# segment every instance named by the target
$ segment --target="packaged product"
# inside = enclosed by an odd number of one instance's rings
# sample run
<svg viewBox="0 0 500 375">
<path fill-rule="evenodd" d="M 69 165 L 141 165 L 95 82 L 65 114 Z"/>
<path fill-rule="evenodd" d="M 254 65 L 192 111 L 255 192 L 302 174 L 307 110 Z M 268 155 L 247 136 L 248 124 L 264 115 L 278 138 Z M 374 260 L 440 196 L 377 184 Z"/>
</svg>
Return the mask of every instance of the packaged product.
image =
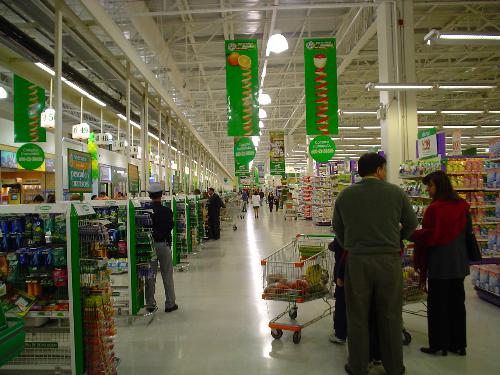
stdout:
<svg viewBox="0 0 500 375">
<path fill-rule="evenodd" d="M 489 285 L 488 290 L 494 293 L 496 289 L 500 286 L 500 270 L 497 265 L 497 267 L 493 268 L 489 270 Z"/>
<path fill-rule="evenodd" d="M 478 265 L 473 265 L 471 266 L 470 267 L 470 275 L 471 281 L 473 285 L 476 285 L 476 282 L 479 281 L 480 275 L 480 269 Z"/>
<path fill-rule="evenodd" d="M 489 269 L 485 266 L 481 266 L 479 270 L 480 271 L 480 275 L 479 280 L 481 286 L 489 284 Z"/>
</svg>

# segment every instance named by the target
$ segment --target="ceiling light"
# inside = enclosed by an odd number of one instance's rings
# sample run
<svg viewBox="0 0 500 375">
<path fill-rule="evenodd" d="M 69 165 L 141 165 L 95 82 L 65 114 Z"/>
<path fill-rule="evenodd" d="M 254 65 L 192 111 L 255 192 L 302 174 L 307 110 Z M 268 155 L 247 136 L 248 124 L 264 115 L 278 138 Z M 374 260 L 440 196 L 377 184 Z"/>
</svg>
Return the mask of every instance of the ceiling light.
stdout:
<svg viewBox="0 0 500 375">
<path fill-rule="evenodd" d="M 342 110 L 341 113 L 343 115 L 376 115 L 377 113 L 377 111 L 362 111 L 350 110 L 352 111 L 346 110 Z"/>
<path fill-rule="evenodd" d="M 370 150 L 366 149 L 347 149 L 343 151 L 350 152 L 367 152 Z"/>
<path fill-rule="evenodd" d="M 476 114 L 481 114 L 485 112 L 481 110 L 444 110 L 440 112 L 443 114 L 454 115 Z"/>
<path fill-rule="evenodd" d="M 417 114 L 435 114 L 438 112 L 435 110 L 417 110 Z"/>
<path fill-rule="evenodd" d="M 6 88 L 0 87 L 0 99 L 6 99 L 8 96 L 8 94 L 6 90 L 4 89 Z"/>
<path fill-rule="evenodd" d="M 475 139 L 485 139 L 494 138 L 498 138 L 498 135 L 493 135 L 489 136 L 489 135 L 487 136 L 474 136 Z M 462 138 L 464 138 L 463 136 Z"/>
<path fill-rule="evenodd" d="M 500 128 L 500 125 L 481 125 L 482 130 L 483 129 L 494 128 Z"/>
<path fill-rule="evenodd" d="M 105 103 L 89 93 L 77 85 L 63 77 L 61 77 L 61 80 L 78 92 L 83 95 L 90 99 L 99 105 L 103 107 L 106 107 L 106 103 Z M 55 73 L 52 69 L 45 65 L 39 62 L 38 61 L 35 65 L 46 72 L 55 77 Z"/>
<path fill-rule="evenodd" d="M 370 137 L 344 137 L 344 139 L 351 140 L 373 140 L 376 138 Z"/>
<path fill-rule="evenodd" d="M 264 109 L 260 108 L 259 109 L 259 118 L 262 119 L 267 118 L 267 113 Z"/>
<path fill-rule="evenodd" d="M 356 154 L 346 153 L 336 153 L 335 156 L 356 156 Z"/>
<path fill-rule="evenodd" d="M 159 137 L 158 137 L 152 133 L 150 132 L 148 132 L 148 135 L 154 139 L 158 141 L 159 139 Z"/>
<path fill-rule="evenodd" d="M 472 125 L 444 125 L 443 128 L 446 129 L 474 129 L 478 127 L 476 124 L 476 126 Z"/>
<path fill-rule="evenodd" d="M 435 86 L 431 84 L 421 83 L 373 83 L 369 82 L 365 87 L 368 91 L 375 90 L 381 91 L 394 90 L 396 91 L 401 90 L 427 90 L 431 89 Z"/>
<path fill-rule="evenodd" d="M 343 130 L 353 130 L 360 129 L 360 127 L 352 126 L 339 126 L 338 129 Z"/>
<path fill-rule="evenodd" d="M 364 126 L 364 129 L 372 130 L 375 129 L 381 129 L 381 126 Z"/>
<path fill-rule="evenodd" d="M 374 147 L 379 148 L 382 146 L 380 145 L 368 145 L 364 144 L 366 145 L 358 145 L 361 147 L 369 147 L 376 148 Z"/>
<path fill-rule="evenodd" d="M 418 126 L 418 129 L 431 129 L 435 127 L 436 126 Z"/>
<path fill-rule="evenodd" d="M 468 90 L 468 89 L 472 90 L 477 89 L 492 89 L 497 88 L 497 85 L 485 84 L 468 84 L 459 83 L 455 84 L 439 84 L 438 87 L 439 89 L 452 90 L 459 89 L 464 90 Z"/>
<path fill-rule="evenodd" d="M 260 129 L 264 128 L 265 125 L 264 125 L 263 121 L 259 121 L 259 127 Z"/>
<path fill-rule="evenodd" d="M 130 120 L 130 124 L 135 127 L 139 129 L 140 131 L 141 127 L 141 126 L 134 122 L 135 121 Z M 128 119 L 122 114 L 117 114 L 118 117 L 123 120 L 125 121 Z"/>
<path fill-rule="evenodd" d="M 288 49 L 288 43 L 286 39 L 283 35 L 276 31 L 276 33 L 271 36 L 268 41 L 266 55 L 269 56 L 269 52 L 273 52 L 278 54 Z"/>
<path fill-rule="evenodd" d="M 433 28 L 428 34 L 424 36 L 424 41 L 427 45 L 431 45 L 432 43 L 447 44 L 471 44 L 469 43 L 478 44 L 495 44 L 500 43 L 500 34 L 471 33 L 449 32 L 442 32 Z"/>
<path fill-rule="evenodd" d="M 256 136 L 252 136 L 251 139 L 252 137 L 252 141 L 255 147 L 258 147 L 260 141 L 260 137 Z"/>
<path fill-rule="evenodd" d="M 469 139 L 472 137 L 468 136 L 461 136 L 461 139 Z M 453 139 L 453 137 L 451 136 L 446 136 L 446 139 Z"/>
<path fill-rule="evenodd" d="M 488 110 L 487 112 L 490 114 L 500 114 L 500 110 Z"/>
<path fill-rule="evenodd" d="M 271 104 L 271 98 L 268 94 L 264 93 L 260 93 L 259 95 L 259 99 L 258 100 L 260 105 L 266 105 Z"/>
</svg>

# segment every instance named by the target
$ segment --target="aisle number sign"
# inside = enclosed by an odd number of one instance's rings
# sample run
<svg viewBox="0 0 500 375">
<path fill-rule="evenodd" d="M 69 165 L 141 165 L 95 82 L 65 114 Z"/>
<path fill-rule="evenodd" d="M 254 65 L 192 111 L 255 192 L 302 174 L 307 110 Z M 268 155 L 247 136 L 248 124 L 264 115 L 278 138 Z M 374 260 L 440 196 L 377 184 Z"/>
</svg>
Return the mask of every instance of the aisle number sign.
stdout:
<svg viewBox="0 0 500 375">
<path fill-rule="evenodd" d="M 319 135 L 312 140 L 309 145 L 309 153 L 312 158 L 316 161 L 321 163 L 325 163 L 329 161 L 335 154 L 336 149 L 336 145 L 334 141 L 328 136 L 323 135 Z"/>
<path fill-rule="evenodd" d="M 259 135 L 259 116 L 258 93 L 259 89 L 258 74 L 258 52 L 256 40 L 225 40 L 226 77 L 227 97 L 228 136 L 255 136 Z"/>
<path fill-rule="evenodd" d="M 438 156 L 437 138 L 436 133 L 436 128 L 431 129 L 421 130 L 418 133 L 418 153 L 419 159 L 425 159 Z"/>
<path fill-rule="evenodd" d="M 68 188 L 70 193 L 92 193 L 92 163 L 91 154 L 71 149 L 68 149 Z"/>
<path fill-rule="evenodd" d="M 319 135 L 338 134 L 338 105 L 337 82 L 336 43 L 336 38 L 305 38 L 304 44 L 305 86 L 306 106 L 306 135 Z"/>
</svg>

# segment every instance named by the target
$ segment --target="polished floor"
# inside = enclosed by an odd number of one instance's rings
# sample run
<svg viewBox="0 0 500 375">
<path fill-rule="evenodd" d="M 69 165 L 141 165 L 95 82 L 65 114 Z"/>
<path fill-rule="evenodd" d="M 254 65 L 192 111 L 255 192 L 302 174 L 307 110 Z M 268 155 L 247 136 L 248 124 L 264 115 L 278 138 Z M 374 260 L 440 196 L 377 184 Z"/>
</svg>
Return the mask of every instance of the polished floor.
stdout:
<svg viewBox="0 0 500 375">
<path fill-rule="evenodd" d="M 285 308 L 284 303 L 261 300 L 262 278 L 260 259 L 287 243 L 298 233 L 321 233 L 329 229 L 316 227 L 309 222 L 284 220 L 282 211 L 270 213 L 267 209 L 256 221 L 250 212 L 245 219 L 237 221 L 238 229 L 234 232 L 229 225 L 224 225 L 220 240 L 206 243 L 199 254 L 190 258 L 190 267 L 188 272 L 175 272 L 175 286 L 179 310 L 169 314 L 159 311 L 150 323 L 144 318 L 136 320 L 132 325 L 119 325 L 116 350 L 121 360 L 118 374 L 146 374 L 150 375 L 181 374 L 345 374 L 346 348 L 332 344 L 327 340 L 332 328 L 331 317 L 326 318 L 304 330 L 300 344 L 293 344 L 291 335 L 285 332 L 281 340 L 273 340 L 267 325 L 270 319 Z M 419 347 L 426 345 L 426 320 L 422 317 L 404 314 L 405 325 L 413 337 L 412 343 L 404 349 L 407 374 L 437 375 L 452 374 L 498 374 L 500 366 L 500 310 L 496 307 L 479 300 L 467 281 L 468 354 L 465 358 L 452 355 L 445 357 L 431 357 L 420 352 Z M 324 309 L 321 303 L 311 302 L 300 306 L 298 320 L 312 317 Z M 157 282 L 157 301 L 163 301 L 163 288 L 159 276 Z M 375 368 L 371 374 L 384 374 L 383 368 Z M 422 305 L 409 306 L 415 310 L 421 309 Z"/>
</svg>

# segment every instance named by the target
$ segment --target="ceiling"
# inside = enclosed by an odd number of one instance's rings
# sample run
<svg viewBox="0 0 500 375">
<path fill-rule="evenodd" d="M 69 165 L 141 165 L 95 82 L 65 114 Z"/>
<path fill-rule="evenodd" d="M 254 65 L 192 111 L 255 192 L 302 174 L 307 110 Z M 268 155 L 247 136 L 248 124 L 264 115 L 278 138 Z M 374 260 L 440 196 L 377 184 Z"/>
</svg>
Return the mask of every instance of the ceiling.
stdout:
<svg viewBox="0 0 500 375">
<path fill-rule="evenodd" d="M 290 163 L 303 164 L 303 158 L 293 158 L 305 144 L 304 72 L 302 39 L 306 37 L 337 37 L 338 86 L 339 108 L 344 111 L 355 110 L 376 111 L 379 105 L 379 92 L 364 89 L 367 82 L 378 82 L 378 51 L 376 29 L 376 8 L 372 1 L 226 0 L 153 0 L 137 1 L 115 0 L 66 0 L 67 4 L 89 30 L 118 61 L 125 65 L 126 54 L 102 24 L 88 9 L 97 3 L 104 8 L 106 14 L 166 91 L 182 114 L 227 169 L 233 171 L 233 140 L 226 135 L 226 105 L 224 39 L 257 39 L 259 47 L 259 75 L 266 63 L 266 73 L 262 90 L 271 96 L 272 104 L 263 107 L 267 113 L 255 163 L 266 162 L 269 148 L 268 130 L 284 129 L 287 135 L 287 151 Z M 500 46 L 469 45 L 427 46 L 422 38 L 433 28 L 449 31 L 486 32 L 500 33 L 500 1 L 437 1 L 414 0 L 416 82 L 488 82 L 497 84 L 500 70 Z M 461 92 L 434 90 L 417 93 L 417 108 L 423 110 L 465 109 L 470 110 L 500 110 L 500 94 L 498 89 Z M 483 114 L 469 115 L 418 115 L 419 126 L 473 125 L 478 127 L 462 129 L 463 146 L 487 147 L 488 139 L 481 136 L 499 135 L 500 114 Z M 380 129 L 365 128 L 380 126 L 375 115 L 344 115 L 339 118 L 341 128 L 337 143 L 338 153 L 356 156 L 374 146 L 380 145 Z M 64 60 L 112 96 L 123 102 L 124 84 L 91 53 L 83 53 L 75 46 L 65 51 Z M 53 40 L 51 30 L 35 23 L 36 9 L 22 8 L 13 1 L 1 1 L 0 14 L 51 50 Z M 265 56 L 266 44 L 270 35 L 278 30 L 288 39 L 289 49 L 278 55 Z M 144 81 L 144 72 L 132 66 L 132 72 L 139 83 Z M 51 10 L 53 1 L 41 0 L 45 7 Z M 139 104 L 136 100 L 132 109 L 139 114 Z M 452 129 L 445 129 L 450 137 Z M 151 95 L 157 95 L 151 87 Z"/>
</svg>

